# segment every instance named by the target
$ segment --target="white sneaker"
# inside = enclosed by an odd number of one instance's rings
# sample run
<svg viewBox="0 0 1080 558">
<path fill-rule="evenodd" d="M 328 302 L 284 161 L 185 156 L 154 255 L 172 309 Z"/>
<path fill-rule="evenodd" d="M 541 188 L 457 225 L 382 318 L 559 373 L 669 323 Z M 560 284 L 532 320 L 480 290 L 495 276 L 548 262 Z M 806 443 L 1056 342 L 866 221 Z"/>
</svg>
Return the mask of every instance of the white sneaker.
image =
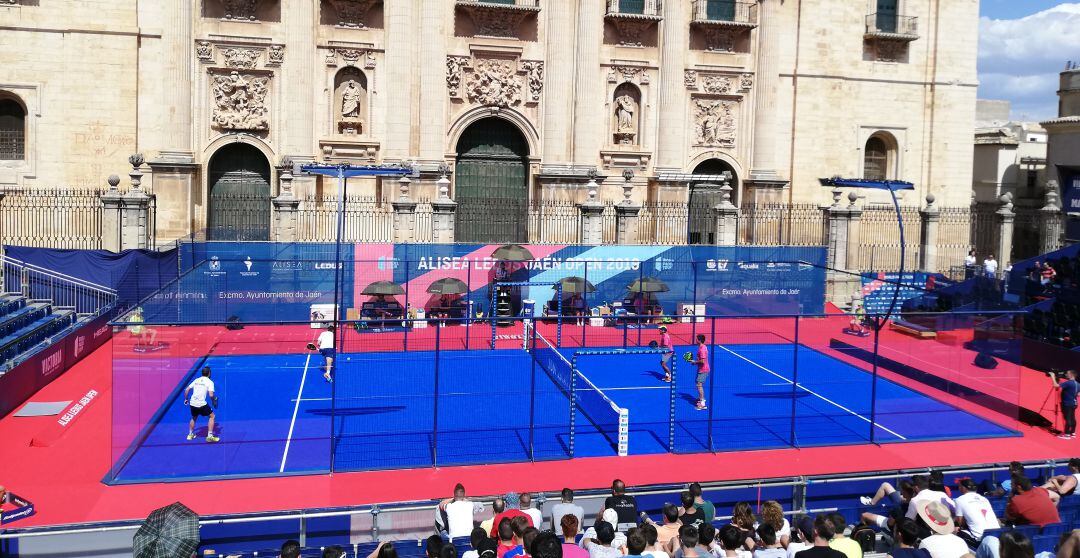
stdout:
<svg viewBox="0 0 1080 558">
<path fill-rule="evenodd" d="M 871 506 L 872 504 L 872 497 L 863 496 L 861 497 L 860 498 L 860 503 L 864 506 Z"/>
<path fill-rule="evenodd" d="M 195 432 L 189 432 L 186 438 L 188 440 L 192 440 L 196 437 L 194 433 Z"/>
</svg>

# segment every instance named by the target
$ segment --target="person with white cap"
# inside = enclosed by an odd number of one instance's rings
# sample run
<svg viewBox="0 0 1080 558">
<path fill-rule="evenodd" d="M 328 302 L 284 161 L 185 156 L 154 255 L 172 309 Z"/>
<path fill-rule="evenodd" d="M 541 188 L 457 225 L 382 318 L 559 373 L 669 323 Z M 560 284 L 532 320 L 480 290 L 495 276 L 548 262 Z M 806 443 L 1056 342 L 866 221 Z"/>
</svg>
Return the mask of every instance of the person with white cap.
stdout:
<svg viewBox="0 0 1080 558">
<path fill-rule="evenodd" d="M 966 542 L 955 534 L 956 528 L 950 508 L 940 501 L 932 500 L 918 501 L 918 519 L 933 533 L 928 537 L 924 538 L 919 547 L 928 551 L 932 558 L 960 558 L 971 553 Z"/>
<path fill-rule="evenodd" d="M 621 556 L 622 550 L 626 545 L 626 536 L 617 530 L 618 520 L 618 514 L 613 508 L 603 510 L 601 521 L 586 531 L 580 543 L 581 547 L 587 550 L 592 558 L 606 558 L 616 552 Z M 610 540 L 607 540 L 610 532 Z"/>
</svg>

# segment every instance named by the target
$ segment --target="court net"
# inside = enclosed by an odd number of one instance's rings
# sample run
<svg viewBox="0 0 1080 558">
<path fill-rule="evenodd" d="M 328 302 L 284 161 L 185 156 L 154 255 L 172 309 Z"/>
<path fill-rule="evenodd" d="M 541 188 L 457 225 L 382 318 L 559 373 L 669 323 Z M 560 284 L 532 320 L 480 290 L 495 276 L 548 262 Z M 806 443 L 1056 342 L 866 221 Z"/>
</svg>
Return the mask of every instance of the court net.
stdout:
<svg viewBox="0 0 1080 558">
<path fill-rule="evenodd" d="M 619 406 L 585 376 L 576 370 L 572 363 L 551 343 L 537 331 L 532 331 L 533 345 L 531 354 L 538 367 L 545 371 L 551 380 L 568 399 L 570 403 L 569 456 L 573 457 L 577 437 L 580 432 L 576 426 L 576 418 L 579 413 L 591 423 L 600 435 L 607 439 L 620 457 L 628 454 L 629 427 L 629 410 Z"/>
</svg>

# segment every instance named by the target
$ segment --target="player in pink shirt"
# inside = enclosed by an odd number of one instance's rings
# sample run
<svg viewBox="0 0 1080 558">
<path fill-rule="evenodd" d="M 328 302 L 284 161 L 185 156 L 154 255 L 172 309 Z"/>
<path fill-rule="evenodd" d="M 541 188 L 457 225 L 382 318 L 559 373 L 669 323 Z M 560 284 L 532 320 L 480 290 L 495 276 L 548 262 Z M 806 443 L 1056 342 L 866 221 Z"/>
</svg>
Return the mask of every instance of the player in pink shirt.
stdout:
<svg viewBox="0 0 1080 558">
<path fill-rule="evenodd" d="M 673 349 L 671 337 L 667 330 L 667 326 L 661 325 L 659 328 L 660 337 L 659 342 L 659 349 L 664 352 L 661 357 L 661 366 L 665 374 L 663 380 L 665 382 L 672 382 L 672 376 L 670 364 L 673 354 Z"/>
<path fill-rule="evenodd" d="M 696 357 L 692 362 L 697 366 L 696 385 L 699 397 L 695 407 L 698 411 L 707 409 L 703 386 L 710 370 L 708 349 L 706 345 L 706 336 L 700 333 L 697 337 L 698 344 Z"/>
</svg>

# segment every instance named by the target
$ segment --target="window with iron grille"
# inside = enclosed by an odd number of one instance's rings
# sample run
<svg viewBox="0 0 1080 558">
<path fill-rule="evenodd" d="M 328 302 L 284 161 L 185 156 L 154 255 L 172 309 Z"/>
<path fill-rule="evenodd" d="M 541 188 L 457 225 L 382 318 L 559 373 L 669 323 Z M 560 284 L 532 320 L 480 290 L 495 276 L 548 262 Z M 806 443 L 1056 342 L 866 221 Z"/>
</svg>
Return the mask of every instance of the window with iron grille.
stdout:
<svg viewBox="0 0 1080 558">
<path fill-rule="evenodd" d="M 25 128 L 26 112 L 18 102 L 12 99 L 0 99 L 0 160 L 23 160 L 25 156 Z"/>
</svg>

